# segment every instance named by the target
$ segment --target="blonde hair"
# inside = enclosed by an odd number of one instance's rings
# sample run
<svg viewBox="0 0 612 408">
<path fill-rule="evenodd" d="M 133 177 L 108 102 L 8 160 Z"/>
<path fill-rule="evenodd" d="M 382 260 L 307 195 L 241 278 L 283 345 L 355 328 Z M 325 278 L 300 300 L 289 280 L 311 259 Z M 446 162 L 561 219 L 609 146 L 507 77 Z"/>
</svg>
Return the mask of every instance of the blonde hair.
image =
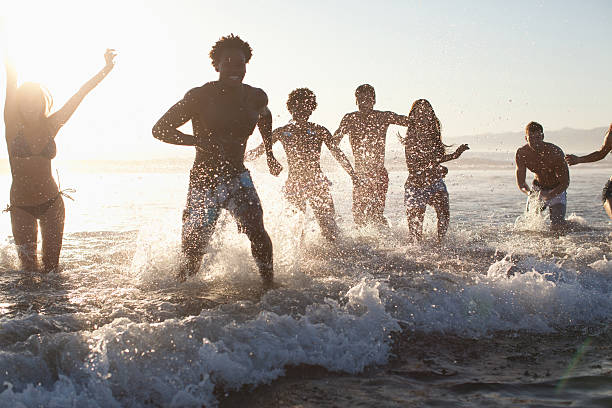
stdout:
<svg viewBox="0 0 612 408">
<path fill-rule="evenodd" d="M 25 82 L 18 88 L 16 94 L 16 98 L 17 106 L 21 107 L 24 100 L 25 99 L 30 96 L 35 96 L 39 101 L 42 108 L 41 114 L 45 118 L 49 116 L 53 103 L 52 97 L 48 90 L 42 85 L 38 83 L 32 82 Z"/>
</svg>

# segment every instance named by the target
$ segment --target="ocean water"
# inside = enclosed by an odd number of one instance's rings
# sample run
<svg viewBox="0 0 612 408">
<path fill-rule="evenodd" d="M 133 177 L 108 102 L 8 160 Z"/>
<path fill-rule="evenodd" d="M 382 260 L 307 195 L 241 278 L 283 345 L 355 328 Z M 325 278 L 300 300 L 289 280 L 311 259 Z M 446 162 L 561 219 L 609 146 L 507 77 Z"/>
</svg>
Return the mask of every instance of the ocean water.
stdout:
<svg viewBox="0 0 612 408">
<path fill-rule="evenodd" d="M 264 293 L 245 235 L 239 235 L 230 216 L 222 216 L 199 274 L 185 283 L 175 282 L 180 246 L 180 219 L 187 187 L 187 165 L 178 170 L 125 167 L 105 171 L 61 170 L 62 187 L 75 187 L 74 202 L 66 199 L 67 215 L 61 273 L 43 276 L 19 270 L 7 214 L 0 221 L 0 407 L 367 407 L 612 406 L 612 225 L 600 206 L 601 189 L 612 168 L 572 167 L 572 183 L 568 192 L 568 216 L 575 228 L 564 235 L 550 234 L 545 217 L 524 214 L 524 197 L 515 186 L 513 167 L 452 167 L 446 179 L 451 199 L 451 228 L 442 246 L 435 245 L 435 216 L 427 210 L 424 243 L 409 243 L 402 199 L 405 171 L 392 171 L 386 211 L 390 230 L 355 229 L 351 218 L 351 188 L 348 177 L 335 166 L 327 170 L 343 237 L 336 246 L 324 241 L 310 211 L 305 216 L 288 209 L 280 193 L 284 176 L 275 179 L 258 166 L 252 174 L 263 203 L 266 227 L 273 239 L 277 288 Z M 10 175 L 0 175 L 0 191 L 9 191 Z"/>
</svg>

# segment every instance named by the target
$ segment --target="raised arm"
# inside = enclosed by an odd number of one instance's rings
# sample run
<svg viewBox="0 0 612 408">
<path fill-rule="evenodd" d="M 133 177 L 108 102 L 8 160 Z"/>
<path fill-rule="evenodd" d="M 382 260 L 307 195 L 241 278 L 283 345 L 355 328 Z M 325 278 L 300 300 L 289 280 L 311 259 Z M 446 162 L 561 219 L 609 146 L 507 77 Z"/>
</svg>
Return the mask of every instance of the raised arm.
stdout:
<svg viewBox="0 0 612 408">
<path fill-rule="evenodd" d="M 350 162 L 346 156 L 338 146 L 330 132 L 325 128 L 323 128 L 324 136 L 325 134 L 324 142 L 327 147 L 334 158 L 350 176 L 354 183 L 358 182 L 357 176 Z"/>
<path fill-rule="evenodd" d="M 157 122 L 152 129 L 152 133 L 155 138 L 170 144 L 188 146 L 196 146 L 196 138 L 192 135 L 185 134 L 177 129 L 193 118 L 192 109 L 194 99 L 193 90 L 187 93 L 183 99 L 171 107 Z"/>
<path fill-rule="evenodd" d="M 526 194 L 530 194 L 531 191 L 529 187 L 526 182 L 526 166 L 524 158 L 519 148 L 516 153 L 515 159 L 516 167 L 516 179 L 517 185 L 520 191 Z"/>
<path fill-rule="evenodd" d="M 4 107 L 4 116 L 5 124 L 12 120 L 16 111 L 16 102 L 17 80 L 17 74 L 16 70 L 14 66 L 7 56 L 5 56 L 4 61 L 6 73 L 6 95 Z"/>
<path fill-rule="evenodd" d="M 272 149 L 273 144 L 272 135 L 272 115 L 267 106 L 267 96 L 262 92 L 265 97 L 265 102 L 261 110 L 257 124 L 263 140 L 264 148 L 266 153 L 269 170 L 272 175 L 278 176 L 282 170 L 282 166 L 280 164 L 274 157 Z"/>
<path fill-rule="evenodd" d="M 82 86 L 77 93 L 68 100 L 61 109 L 52 114 L 49 118 L 51 125 L 52 133 L 54 136 L 67 121 L 71 117 L 86 95 L 98 85 L 114 67 L 114 59 L 116 54 L 114 49 L 107 49 L 104 55 L 105 61 L 105 66 L 95 75 Z"/>
<path fill-rule="evenodd" d="M 570 154 L 565 156 L 565 159 L 569 165 L 573 165 L 583 163 L 595 162 L 601 160 L 607 156 L 612 150 L 612 123 L 605 137 L 603 145 L 600 149 L 589 154 L 584 156 L 578 156 Z"/>
</svg>

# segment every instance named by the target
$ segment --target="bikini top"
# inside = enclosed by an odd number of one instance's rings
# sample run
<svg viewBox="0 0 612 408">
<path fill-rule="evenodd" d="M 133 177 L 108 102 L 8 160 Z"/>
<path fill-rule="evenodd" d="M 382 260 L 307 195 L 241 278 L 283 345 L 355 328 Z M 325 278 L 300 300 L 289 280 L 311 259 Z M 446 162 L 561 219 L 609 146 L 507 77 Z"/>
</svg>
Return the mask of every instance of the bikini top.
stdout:
<svg viewBox="0 0 612 408">
<path fill-rule="evenodd" d="M 34 154 L 26 141 L 21 129 L 18 134 L 14 140 L 13 139 L 12 148 L 13 156 L 20 158 L 27 158 L 36 156 L 46 158 L 50 160 L 56 156 L 56 146 L 54 138 L 50 137 L 48 142 L 46 146 L 42 149 L 40 153 Z"/>
</svg>

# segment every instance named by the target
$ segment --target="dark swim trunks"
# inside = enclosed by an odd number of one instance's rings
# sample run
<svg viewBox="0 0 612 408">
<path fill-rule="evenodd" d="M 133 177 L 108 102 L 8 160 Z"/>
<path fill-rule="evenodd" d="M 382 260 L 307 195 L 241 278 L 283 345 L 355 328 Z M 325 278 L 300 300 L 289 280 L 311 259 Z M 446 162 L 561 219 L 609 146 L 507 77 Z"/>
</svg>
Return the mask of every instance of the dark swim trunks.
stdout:
<svg viewBox="0 0 612 408">
<path fill-rule="evenodd" d="M 238 175 L 220 180 L 218 186 L 211 188 L 205 188 L 193 183 L 190 187 L 187 200 L 187 205 L 183 215 L 183 227 L 185 232 L 196 233 L 196 235 L 206 235 L 207 230 L 214 228 L 222 209 L 228 210 L 237 221 L 239 225 L 245 228 L 252 227 L 253 220 L 261 218 L 263 214 L 260 201 L 254 186 L 249 172 L 246 171 Z"/>
</svg>

